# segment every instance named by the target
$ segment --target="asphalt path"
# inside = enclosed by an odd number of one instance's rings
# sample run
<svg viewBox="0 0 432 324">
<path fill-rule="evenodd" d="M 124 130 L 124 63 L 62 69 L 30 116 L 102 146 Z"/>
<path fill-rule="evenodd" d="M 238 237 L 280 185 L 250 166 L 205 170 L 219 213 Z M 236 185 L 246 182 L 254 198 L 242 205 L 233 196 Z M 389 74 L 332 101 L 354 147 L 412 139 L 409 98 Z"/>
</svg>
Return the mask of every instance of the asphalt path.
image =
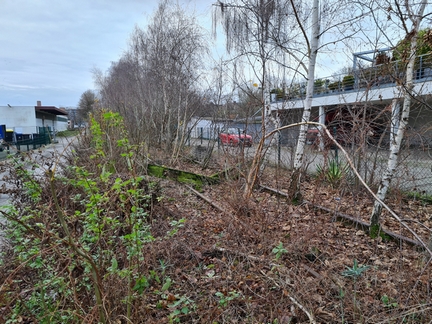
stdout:
<svg viewBox="0 0 432 324">
<path fill-rule="evenodd" d="M 412 149 L 408 151 L 401 151 L 402 157 L 392 181 L 392 185 L 401 190 L 408 192 L 417 192 L 432 195 L 432 157 L 428 153 L 418 149 Z M 353 154 L 359 154 L 356 148 L 353 153 L 353 148 L 345 147 L 351 160 L 356 161 L 360 158 L 361 162 L 359 173 L 368 180 L 373 171 L 375 183 L 379 183 L 383 174 L 386 171 L 389 154 L 388 150 L 379 150 L 375 147 L 371 146 L 365 151 L 361 151 L 361 157 Z M 341 151 L 329 150 L 325 152 L 320 152 L 314 145 L 306 145 L 303 163 L 304 168 L 308 173 L 313 174 L 317 172 L 318 168 L 323 166 L 326 160 L 337 160 L 343 165 L 347 164 L 346 158 Z M 273 165 L 279 165 L 287 169 L 292 169 L 294 161 L 294 147 L 271 145 L 266 151 L 264 162 Z M 224 152 L 234 155 L 243 153 L 251 158 L 255 153 L 256 145 L 254 145 L 250 148 L 244 148 L 244 152 L 238 147 L 233 147 L 226 145 L 221 145 L 216 143 L 214 148 L 220 152 Z M 207 140 L 195 139 L 190 141 L 192 146 L 209 147 L 212 143 Z"/>
</svg>

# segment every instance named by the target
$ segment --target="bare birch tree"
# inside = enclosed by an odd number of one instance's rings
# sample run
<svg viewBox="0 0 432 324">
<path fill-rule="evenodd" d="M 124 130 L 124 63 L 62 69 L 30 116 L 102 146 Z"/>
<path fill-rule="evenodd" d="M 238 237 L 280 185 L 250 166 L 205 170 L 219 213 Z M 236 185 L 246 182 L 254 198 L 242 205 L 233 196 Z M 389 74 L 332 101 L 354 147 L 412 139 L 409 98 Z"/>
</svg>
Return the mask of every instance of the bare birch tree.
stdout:
<svg viewBox="0 0 432 324">
<path fill-rule="evenodd" d="M 186 126 L 197 106 L 194 100 L 200 75 L 198 71 L 202 64 L 207 49 L 202 31 L 193 17 L 188 15 L 178 6 L 172 8 L 168 6 L 168 1 L 163 1 L 160 6 L 145 36 L 135 49 L 144 53 L 148 71 L 154 87 L 155 94 L 159 100 L 154 102 L 161 117 L 160 132 L 161 139 L 166 149 L 173 152 L 172 157 L 175 159 L 184 143 L 186 132 Z"/>
<path fill-rule="evenodd" d="M 407 57 L 404 79 L 399 87 L 403 98 L 402 110 L 399 120 L 393 120 L 392 125 L 398 125 L 396 135 L 390 143 L 390 150 L 387 167 L 384 173 L 376 196 L 383 201 L 385 198 L 392 179 L 396 171 L 402 141 L 404 137 L 410 114 L 411 104 L 413 95 L 415 63 L 418 39 L 418 33 L 423 19 L 426 6 L 429 2 L 426 0 L 421 0 L 420 2 L 410 1 L 390 3 L 385 6 L 389 20 L 395 20 L 403 29 L 409 42 L 409 48 L 407 53 L 400 56 Z M 381 202 L 375 201 L 370 221 L 372 233 L 378 231 L 380 224 L 380 218 L 382 207 Z M 396 100 L 393 104 L 395 109 L 399 104 Z M 393 114 L 395 118 L 399 118 L 398 114 Z"/>
<path fill-rule="evenodd" d="M 315 72 L 315 67 L 318 53 L 318 49 L 320 34 L 319 11 L 319 0 L 313 0 L 312 13 L 311 35 L 309 43 L 306 31 L 303 30 L 305 39 L 307 44 L 307 53 L 308 61 L 307 76 L 306 97 L 304 103 L 304 108 L 302 118 L 302 122 L 306 122 L 310 121 L 313 94 L 314 90 Z M 289 192 L 292 200 L 300 200 L 300 183 L 301 169 L 303 162 L 303 158 L 306 142 L 306 137 L 308 125 L 303 123 L 300 127 L 299 137 L 297 143 L 294 161 L 294 167 L 291 179 L 290 188 Z M 300 18 L 298 15 L 297 10 L 294 10 L 297 20 L 300 22 Z M 299 23 L 299 27 L 303 29 L 303 25 Z"/>
<path fill-rule="evenodd" d="M 113 63 L 106 76 L 98 74 L 100 92 L 105 103 L 119 112 L 126 118 L 133 134 L 137 136 L 138 141 L 143 140 L 149 145 L 161 147 L 171 154 L 171 160 L 175 161 L 179 155 L 185 143 L 188 130 L 187 126 L 195 111 L 202 103 L 202 90 L 200 82 L 200 73 L 207 50 L 207 46 L 203 30 L 192 15 L 188 14 L 181 8 L 168 0 L 162 0 L 146 30 L 137 26 L 131 36 L 129 49 L 118 62 Z"/>
<path fill-rule="evenodd" d="M 226 48 L 229 53 L 235 53 L 237 60 L 244 59 L 258 81 L 258 101 L 260 102 L 262 123 L 261 124 L 261 131 L 262 137 L 256 148 L 255 154 L 251 165 L 245 177 L 246 182 L 244 192 L 244 197 L 247 198 L 251 196 L 259 171 L 260 166 L 265 155 L 264 144 L 265 136 L 267 132 L 266 119 L 268 117 L 267 96 L 270 91 L 268 76 L 269 65 L 277 59 L 278 46 L 272 41 L 272 34 L 285 32 L 285 36 L 288 35 L 288 17 L 292 16 L 286 1 L 272 0 L 232 0 L 234 1 L 224 2 L 219 1 L 215 6 L 213 21 L 215 28 L 220 18 L 223 26 L 225 35 L 227 39 Z M 244 82 L 236 82 L 240 88 L 247 88 Z M 287 36 L 283 39 L 287 40 Z"/>
<path fill-rule="evenodd" d="M 130 54 L 126 53 L 117 62 L 113 62 L 106 73 L 98 70 L 93 71 L 95 82 L 100 94 L 102 106 L 113 110 L 121 114 L 125 120 L 131 139 L 132 143 L 143 143 L 148 145 L 150 139 L 148 129 L 148 117 L 147 105 L 145 99 L 146 97 L 145 76 L 140 69 L 140 67 L 133 59 Z"/>
<path fill-rule="evenodd" d="M 295 18 L 296 44 L 302 44 L 297 47 L 287 44 L 280 39 L 276 39 L 278 46 L 285 51 L 295 64 L 296 67 L 295 74 L 304 76 L 306 80 L 306 91 L 303 103 L 303 111 L 301 121 L 305 123 L 310 121 L 312 102 L 312 98 L 314 93 L 315 77 L 315 69 L 318 59 L 319 52 L 340 42 L 353 36 L 357 31 L 353 23 L 361 19 L 367 14 L 361 6 L 345 1 L 328 1 L 321 3 L 317 0 L 313 0 L 311 6 L 307 3 L 291 0 L 289 1 Z M 295 152 L 293 170 L 289 186 L 289 193 L 292 200 L 297 201 L 301 199 L 300 184 L 304 159 L 304 154 L 306 143 L 306 136 L 308 128 L 308 124 L 301 124 Z"/>
<path fill-rule="evenodd" d="M 227 50 L 234 49 L 240 55 L 258 58 L 261 73 L 260 82 L 262 109 L 262 137 L 266 136 L 266 127 L 265 120 L 274 118 L 276 127 L 281 126 L 277 124 L 278 116 L 271 116 L 265 100 L 265 91 L 269 92 L 268 68 L 273 62 L 277 65 L 282 65 L 295 73 L 304 76 L 307 81 L 306 93 L 302 121 L 307 123 L 310 119 L 311 107 L 315 77 L 315 67 L 317 59 L 318 50 L 324 46 L 319 43 L 324 34 L 334 30 L 336 35 L 330 42 L 340 41 L 342 37 L 348 37 L 343 31 L 354 20 L 365 14 L 356 8 L 354 18 L 351 11 L 348 13 L 345 1 L 333 1 L 320 5 L 319 0 L 314 0 L 311 6 L 306 3 L 294 0 L 286 1 L 239 1 L 227 3 L 218 2 L 218 6 L 222 14 L 227 42 Z M 300 130 L 295 157 L 294 167 L 290 189 L 290 193 L 293 199 L 298 199 L 300 195 L 300 182 L 301 170 L 306 142 L 307 124 L 302 124 Z M 257 175 L 257 169 L 252 168 L 248 175 L 246 192 L 250 192 Z M 252 167 L 259 165 L 262 160 L 264 143 L 259 143 Z M 326 23 L 324 28 L 320 29 L 322 16 L 326 16 Z M 284 62 L 283 55 L 288 55 L 290 64 Z M 257 20 L 248 20 L 250 16 Z M 255 44 L 256 50 L 250 48 Z"/>
</svg>

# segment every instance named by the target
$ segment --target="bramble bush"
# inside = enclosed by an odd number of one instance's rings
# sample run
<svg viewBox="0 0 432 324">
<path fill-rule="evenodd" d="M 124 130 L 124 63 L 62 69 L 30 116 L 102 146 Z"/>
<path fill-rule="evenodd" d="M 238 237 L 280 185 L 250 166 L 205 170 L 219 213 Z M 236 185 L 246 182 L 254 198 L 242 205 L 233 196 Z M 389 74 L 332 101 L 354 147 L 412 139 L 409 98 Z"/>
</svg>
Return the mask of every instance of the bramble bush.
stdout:
<svg viewBox="0 0 432 324">
<path fill-rule="evenodd" d="M 5 230 L 9 248 L 4 248 L 1 264 L 3 284 L 0 293 L 2 304 L 0 318 L 7 323 L 34 322 L 42 323 L 97 322 L 105 323 L 120 315 L 124 318 L 132 318 L 136 299 L 140 298 L 151 280 L 148 269 L 143 265 L 146 257 L 143 248 L 146 243 L 156 240 L 151 233 L 150 212 L 159 200 L 158 184 L 149 180 L 143 171 L 143 164 L 138 164 L 137 154 L 143 149 L 129 143 L 122 119 L 118 114 L 106 111 L 98 111 L 91 119 L 90 129 L 72 146 L 65 160 L 56 156 L 44 157 L 35 153 L 11 157 L 1 171 L 8 173 L 4 180 L 8 183 L 7 192 L 12 202 L 1 212 L 8 223 Z"/>
</svg>

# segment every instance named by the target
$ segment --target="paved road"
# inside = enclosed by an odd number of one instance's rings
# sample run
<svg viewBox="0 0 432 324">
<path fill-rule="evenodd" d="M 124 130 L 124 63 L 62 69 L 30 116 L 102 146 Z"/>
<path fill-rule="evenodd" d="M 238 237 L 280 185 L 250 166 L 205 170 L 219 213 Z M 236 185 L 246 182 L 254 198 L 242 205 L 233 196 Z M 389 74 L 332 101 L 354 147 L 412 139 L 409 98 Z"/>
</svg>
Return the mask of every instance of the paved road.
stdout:
<svg viewBox="0 0 432 324">
<path fill-rule="evenodd" d="M 70 142 L 76 140 L 75 136 L 71 138 L 66 138 L 60 137 L 57 142 L 45 146 L 32 151 L 30 151 L 35 159 L 39 159 L 42 157 L 58 156 L 61 157 L 65 152 L 69 146 Z M 8 152 L 4 151 L 0 153 L 0 163 L 8 163 L 7 156 Z M 0 193 L 0 207 L 6 204 L 8 199 L 7 195 Z M 3 181 L 4 174 L 0 174 L 0 187 L 3 185 L 9 185 Z M 9 154 L 17 154 L 17 151 L 15 147 L 11 147 Z"/>
</svg>

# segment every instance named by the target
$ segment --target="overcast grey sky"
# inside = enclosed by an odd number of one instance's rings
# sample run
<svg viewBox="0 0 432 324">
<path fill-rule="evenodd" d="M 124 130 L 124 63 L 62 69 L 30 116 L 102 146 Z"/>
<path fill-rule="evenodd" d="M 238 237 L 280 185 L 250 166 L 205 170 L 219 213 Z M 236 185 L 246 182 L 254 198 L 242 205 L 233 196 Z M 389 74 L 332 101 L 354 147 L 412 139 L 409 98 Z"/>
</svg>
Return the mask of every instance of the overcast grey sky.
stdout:
<svg viewBox="0 0 432 324">
<path fill-rule="evenodd" d="M 19 106 L 36 105 L 36 101 L 41 100 L 42 104 L 67 107 L 76 106 L 82 93 L 86 90 L 94 88 L 91 70 L 95 67 L 105 72 L 112 61 L 117 61 L 127 46 L 130 34 L 136 24 L 145 27 L 158 6 L 158 0 L 0 0 L 0 106 Z M 211 8 L 212 0 L 182 0 L 182 5 L 199 15 L 201 19 L 211 21 Z"/>
<path fill-rule="evenodd" d="M 24 106 L 36 105 L 36 101 L 41 100 L 43 105 L 70 107 L 76 106 L 82 93 L 88 89 L 94 89 L 92 69 L 97 68 L 105 72 L 113 61 L 117 61 L 127 48 L 129 39 L 135 25 L 145 28 L 157 8 L 159 0 L 0 0 L 0 106 Z M 324 51 L 320 53 L 320 63 L 317 67 L 318 75 L 326 78 L 341 67 L 350 65 L 351 53 Z M 173 0 L 178 2 L 188 12 L 195 15 L 202 26 L 211 33 L 211 6 L 217 0 Z M 224 43 L 222 33 L 218 33 L 217 48 L 213 50 L 214 55 L 223 55 Z M 355 48 L 355 50 L 368 50 L 373 48 L 367 43 L 365 48 Z"/>
</svg>

